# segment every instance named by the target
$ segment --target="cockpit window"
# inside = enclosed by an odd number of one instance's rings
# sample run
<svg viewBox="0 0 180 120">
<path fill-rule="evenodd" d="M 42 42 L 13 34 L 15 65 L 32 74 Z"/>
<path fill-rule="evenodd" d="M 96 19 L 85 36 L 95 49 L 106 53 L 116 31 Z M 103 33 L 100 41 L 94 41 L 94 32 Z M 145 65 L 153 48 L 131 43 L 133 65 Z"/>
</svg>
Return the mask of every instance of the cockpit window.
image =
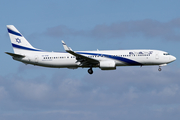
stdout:
<svg viewBox="0 0 180 120">
<path fill-rule="evenodd" d="M 163 55 L 171 55 L 168 53 L 163 53 Z"/>
</svg>

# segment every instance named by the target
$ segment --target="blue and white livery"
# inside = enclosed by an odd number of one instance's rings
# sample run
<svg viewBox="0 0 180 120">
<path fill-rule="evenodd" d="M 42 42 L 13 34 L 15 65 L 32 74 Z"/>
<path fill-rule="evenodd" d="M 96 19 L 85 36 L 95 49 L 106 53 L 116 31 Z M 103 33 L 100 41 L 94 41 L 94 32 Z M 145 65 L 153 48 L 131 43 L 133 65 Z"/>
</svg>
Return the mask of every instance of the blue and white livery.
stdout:
<svg viewBox="0 0 180 120">
<path fill-rule="evenodd" d="M 88 71 L 89 75 L 93 73 L 92 67 L 98 67 L 102 70 L 115 70 L 117 66 L 135 66 L 154 65 L 158 65 L 159 67 L 158 71 L 161 71 L 161 66 L 164 66 L 176 60 L 176 58 L 166 52 L 158 50 L 149 50 L 145 49 L 133 50 L 108 50 L 98 51 L 100 50 L 94 51 L 74 51 L 66 45 L 64 41 L 62 41 L 63 46 L 65 50 L 68 53 L 54 52 L 47 52 L 40 49 L 34 48 L 24 37 L 13 25 L 7 25 L 7 27 L 11 42 L 13 47 L 14 53 L 11 53 L 7 52 L 5 53 L 13 57 L 13 59 L 22 62 L 26 64 L 30 64 L 39 66 L 57 68 L 66 68 L 75 69 L 79 67 L 85 68 L 89 68 Z"/>
</svg>

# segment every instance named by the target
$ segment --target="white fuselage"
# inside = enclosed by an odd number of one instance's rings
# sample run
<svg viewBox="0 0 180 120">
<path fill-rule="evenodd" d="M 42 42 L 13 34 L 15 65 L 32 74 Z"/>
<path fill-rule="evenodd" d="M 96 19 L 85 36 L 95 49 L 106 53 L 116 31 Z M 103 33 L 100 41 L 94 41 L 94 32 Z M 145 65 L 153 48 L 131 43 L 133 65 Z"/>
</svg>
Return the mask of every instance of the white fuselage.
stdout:
<svg viewBox="0 0 180 120">
<path fill-rule="evenodd" d="M 76 53 L 95 59 L 96 59 L 99 61 L 113 61 L 115 62 L 115 66 L 134 66 L 153 65 L 158 65 L 167 64 L 175 60 L 176 59 L 174 56 L 170 55 L 166 52 L 157 50 L 145 50 L 141 49 L 143 50 L 114 50 L 94 51 L 76 51 Z M 70 68 L 74 69 L 78 67 L 90 67 L 88 66 L 83 66 L 79 63 L 81 62 L 77 62 L 76 57 L 68 53 L 56 52 L 33 51 L 30 52 L 28 51 L 26 51 L 26 57 L 22 58 L 14 57 L 14 59 L 22 62 L 27 64 L 31 64 L 45 67 L 62 68 Z M 99 67 L 98 65 L 96 66 L 92 66 L 95 67 Z"/>
</svg>

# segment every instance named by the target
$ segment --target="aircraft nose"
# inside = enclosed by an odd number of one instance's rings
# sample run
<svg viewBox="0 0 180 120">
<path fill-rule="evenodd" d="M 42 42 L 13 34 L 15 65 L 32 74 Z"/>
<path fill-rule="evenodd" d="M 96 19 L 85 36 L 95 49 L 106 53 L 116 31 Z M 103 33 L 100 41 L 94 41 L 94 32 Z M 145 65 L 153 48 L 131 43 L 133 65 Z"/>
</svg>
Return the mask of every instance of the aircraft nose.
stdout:
<svg viewBox="0 0 180 120">
<path fill-rule="evenodd" d="M 176 60 L 176 57 L 172 56 L 171 55 L 171 60 L 174 61 Z"/>
</svg>

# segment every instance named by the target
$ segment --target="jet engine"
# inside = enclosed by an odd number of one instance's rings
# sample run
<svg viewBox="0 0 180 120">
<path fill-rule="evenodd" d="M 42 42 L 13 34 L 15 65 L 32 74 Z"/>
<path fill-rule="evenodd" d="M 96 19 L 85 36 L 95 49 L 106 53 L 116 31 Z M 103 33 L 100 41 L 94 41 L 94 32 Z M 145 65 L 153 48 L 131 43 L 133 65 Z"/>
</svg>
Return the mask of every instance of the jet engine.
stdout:
<svg viewBox="0 0 180 120">
<path fill-rule="evenodd" d="M 116 65 L 115 61 L 101 61 L 100 64 L 100 66 L 99 66 L 101 70 L 115 70 L 116 69 Z"/>
</svg>

